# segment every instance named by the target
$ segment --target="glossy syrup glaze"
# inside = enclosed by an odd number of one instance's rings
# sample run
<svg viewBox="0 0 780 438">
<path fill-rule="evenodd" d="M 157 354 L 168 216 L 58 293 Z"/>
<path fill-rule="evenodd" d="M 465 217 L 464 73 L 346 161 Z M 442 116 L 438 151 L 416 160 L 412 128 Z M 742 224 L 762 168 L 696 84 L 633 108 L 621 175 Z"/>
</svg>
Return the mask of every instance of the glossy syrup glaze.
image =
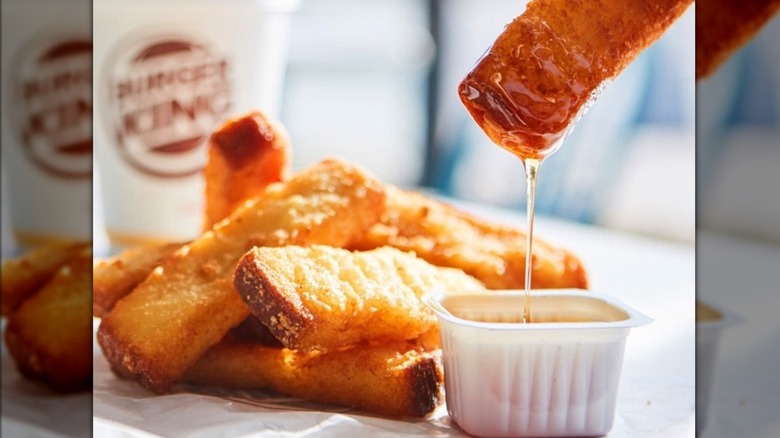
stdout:
<svg viewBox="0 0 780 438">
<path fill-rule="evenodd" d="M 475 120 L 491 139 L 495 143 L 522 158 L 545 158 L 556 150 L 568 129 L 591 98 L 593 90 L 598 89 L 602 75 L 594 73 L 593 69 L 600 69 L 598 63 L 591 59 L 581 45 L 560 36 L 541 17 L 524 14 L 511 23 L 506 30 L 461 83 L 458 90 L 460 98 Z"/>
</svg>

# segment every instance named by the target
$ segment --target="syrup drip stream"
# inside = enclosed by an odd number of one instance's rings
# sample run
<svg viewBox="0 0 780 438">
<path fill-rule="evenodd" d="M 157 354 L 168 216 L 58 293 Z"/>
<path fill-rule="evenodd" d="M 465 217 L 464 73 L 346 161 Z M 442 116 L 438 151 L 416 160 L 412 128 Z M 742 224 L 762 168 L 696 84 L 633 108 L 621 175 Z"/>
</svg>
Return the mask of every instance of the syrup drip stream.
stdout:
<svg viewBox="0 0 780 438">
<path fill-rule="evenodd" d="M 527 192 L 526 203 L 527 224 L 526 245 L 525 274 L 525 286 L 524 307 L 522 323 L 531 323 L 530 295 L 532 275 L 532 267 L 533 263 L 532 250 L 534 222 L 535 198 L 537 176 L 539 168 L 541 164 L 541 159 L 525 158 L 522 161 L 525 169 L 526 177 L 526 188 Z"/>
</svg>

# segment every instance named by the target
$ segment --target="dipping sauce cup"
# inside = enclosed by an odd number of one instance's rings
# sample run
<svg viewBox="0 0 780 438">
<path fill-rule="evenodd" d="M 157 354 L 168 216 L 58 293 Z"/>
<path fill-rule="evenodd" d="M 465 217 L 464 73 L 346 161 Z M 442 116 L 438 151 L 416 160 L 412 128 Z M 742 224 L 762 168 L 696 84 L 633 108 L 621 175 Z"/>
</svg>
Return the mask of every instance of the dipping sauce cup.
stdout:
<svg viewBox="0 0 780 438">
<path fill-rule="evenodd" d="M 626 338 L 631 328 L 649 323 L 651 319 L 608 296 L 590 291 L 568 289 L 531 291 L 531 323 L 522 323 L 525 291 L 447 292 L 430 294 L 423 299 L 435 312 L 440 323 L 444 363 L 446 400 L 449 414 L 462 429 L 472 435 L 497 437 L 596 436 L 606 434 L 612 427 L 616 404 L 616 398 Z"/>
<path fill-rule="evenodd" d="M 736 323 L 741 322 L 741 318 L 734 314 L 717 309 L 712 304 L 697 301 L 696 306 L 696 429 L 697 435 L 703 432 L 709 419 L 711 392 L 713 384 L 720 340 L 723 329 Z"/>
</svg>

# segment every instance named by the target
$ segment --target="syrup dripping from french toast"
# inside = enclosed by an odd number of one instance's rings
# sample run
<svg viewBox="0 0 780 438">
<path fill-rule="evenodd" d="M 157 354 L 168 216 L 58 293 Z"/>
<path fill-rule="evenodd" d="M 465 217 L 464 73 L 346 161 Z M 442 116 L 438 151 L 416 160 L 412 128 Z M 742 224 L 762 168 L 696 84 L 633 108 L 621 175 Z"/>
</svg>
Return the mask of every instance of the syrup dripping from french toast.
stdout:
<svg viewBox="0 0 780 438">
<path fill-rule="evenodd" d="M 560 147 L 567 132 L 596 98 L 596 92 L 583 103 L 582 90 L 587 89 L 594 77 L 591 70 L 594 66 L 590 59 L 580 55 L 559 57 L 556 53 L 573 54 L 568 50 L 573 45 L 558 36 L 544 21 L 520 18 L 513 25 L 522 30 L 522 45 L 512 39 L 499 39 L 460 83 L 458 92 L 462 101 L 476 122 L 493 142 L 520 158 L 525 169 L 527 188 L 526 205 L 527 221 L 526 254 L 524 278 L 525 294 L 523 322 L 531 322 L 530 291 L 532 285 L 534 209 L 536 187 L 538 171 L 543 159 L 555 152 Z"/>
</svg>

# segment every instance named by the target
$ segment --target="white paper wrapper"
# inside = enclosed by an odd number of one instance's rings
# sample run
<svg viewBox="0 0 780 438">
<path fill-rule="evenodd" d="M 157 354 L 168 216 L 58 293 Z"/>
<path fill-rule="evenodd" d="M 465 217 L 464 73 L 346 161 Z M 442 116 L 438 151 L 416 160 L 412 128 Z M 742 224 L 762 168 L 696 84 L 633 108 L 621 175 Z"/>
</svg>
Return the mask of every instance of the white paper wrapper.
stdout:
<svg viewBox="0 0 780 438">
<path fill-rule="evenodd" d="M 395 420 L 334 406 L 304 401 L 264 391 L 238 391 L 180 385 L 176 386 L 173 394 L 160 396 L 154 395 L 132 382 L 120 380 L 113 375 L 102 356 L 96 356 L 94 386 L 94 436 L 107 437 L 146 436 L 183 437 L 247 436 L 258 437 L 298 437 L 306 436 L 329 437 L 362 436 L 388 437 L 407 436 L 468 436 L 451 423 L 443 405 L 428 419 Z"/>
</svg>

